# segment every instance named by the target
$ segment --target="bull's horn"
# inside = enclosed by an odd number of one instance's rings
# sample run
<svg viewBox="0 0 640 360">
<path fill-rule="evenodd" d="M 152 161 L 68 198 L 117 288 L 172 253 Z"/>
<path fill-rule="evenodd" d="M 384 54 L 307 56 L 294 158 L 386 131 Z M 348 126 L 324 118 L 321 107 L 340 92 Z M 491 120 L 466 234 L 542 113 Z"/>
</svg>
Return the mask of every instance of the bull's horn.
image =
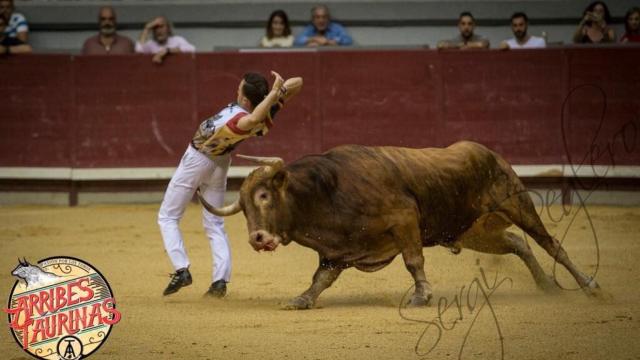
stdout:
<svg viewBox="0 0 640 360">
<path fill-rule="evenodd" d="M 276 171 L 280 169 L 284 166 L 284 162 L 282 158 L 276 157 L 259 157 L 255 156 L 237 155 L 237 157 L 252 161 L 264 166 L 269 166 L 273 168 L 273 171 Z"/>
<path fill-rule="evenodd" d="M 18 257 L 19 265 L 24 265 L 23 261 L 19 258 Z"/>
<path fill-rule="evenodd" d="M 229 216 L 237 213 L 241 211 L 240 203 L 238 198 L 234 203 L 228 205 L 221 208 L 217 208 L 208 203 L 202 196 L 199 189 L 196 192 L 196 193 L 201 203 L 202 203 L 206 210 L 215 215 L 220 216 Z"/>
</svg>

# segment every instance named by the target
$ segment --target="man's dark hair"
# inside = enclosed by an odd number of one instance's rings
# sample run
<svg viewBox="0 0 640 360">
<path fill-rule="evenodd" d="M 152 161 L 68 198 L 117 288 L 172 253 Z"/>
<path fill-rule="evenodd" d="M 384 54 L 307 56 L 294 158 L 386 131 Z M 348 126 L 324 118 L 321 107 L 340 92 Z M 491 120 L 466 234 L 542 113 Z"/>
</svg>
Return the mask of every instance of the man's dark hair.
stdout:
<svg viewBox="0 0 640 360">
<path fill-rule="evenodd" d="M 467 16 L 470 17 L 475 23 L 475 19 L 471 13 L 472 12 L 466 11 L 464 11 L 460 13 L 459 18 L 459 22 L 463 17 Z"/>
<path fill-rule="evenodd" d="M 526 24 L 527 22 L 528 24 L 529 20 L 527 16 L 524 12 L 515 12 L 511 17 L 511 23 L 514 19 L 519 18 L 523 18 Z"/>
<path fill-rule="evenodd" d="M 267 81 L 261 74 L 255 73 L 246 73 L 243 77 L 244 83 L 242 89 L 244 96 L 248 98 L 254 108 L 265 98 L 269 91 L 269 86 Z"/>
</svg>

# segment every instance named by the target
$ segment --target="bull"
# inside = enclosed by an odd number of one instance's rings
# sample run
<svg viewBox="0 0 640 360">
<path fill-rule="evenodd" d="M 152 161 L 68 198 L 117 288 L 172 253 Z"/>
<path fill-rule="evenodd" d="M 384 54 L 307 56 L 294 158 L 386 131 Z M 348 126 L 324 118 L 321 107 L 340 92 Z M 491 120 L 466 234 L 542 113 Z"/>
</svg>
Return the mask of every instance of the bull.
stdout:
<svg viewBox="0 0 640 360">
<path fill-rule="evenodd" d="M 599 287 L 594 279 L 587 276 L 574 265 L 561 245 L 545 228 L 526 189 L 511 167 L 501 156 L 476 142 L 462 141 L 445 148 L 414 149 L 395 147 L 370 147 L 351 145 L 337 147 L 322 154 L 306 156 L 285 166 L 280 158 L 243 157 L 264 165 L 250 173 L 241 186 L 239 200 L 222 208 L 213 207 L 200 197 L 201 202 L 209 212 L 219 216 L 227 216 L 243 211 L 249 229 L 249 242 L 254 249 L 270 251 L 294 241 L 318 252 L 319 264 L 309 288 L 287 304 L 288 309 L 312 309 L 320 293 L 330 287 L 344 269 L 354 267 L 362 271 L 371 272 L 384 268 L 400 253 L 415 283 L 415 289 L 407 305 L 420 306 L 428 304 L 433 292 L 424 272 L 423 247 L 444 246 L 457 253 L 464 248 L 491 254 L 514 254 L 521 258 L 531 273 L 538 287 L 548 291 L 558 290 L 557 284 L 542 269 L 525 239 L 506 229 L 514 224 L 526 232 L 552 257 L 566 268 L 585 292 L 596 295 Z"/>
</svg>

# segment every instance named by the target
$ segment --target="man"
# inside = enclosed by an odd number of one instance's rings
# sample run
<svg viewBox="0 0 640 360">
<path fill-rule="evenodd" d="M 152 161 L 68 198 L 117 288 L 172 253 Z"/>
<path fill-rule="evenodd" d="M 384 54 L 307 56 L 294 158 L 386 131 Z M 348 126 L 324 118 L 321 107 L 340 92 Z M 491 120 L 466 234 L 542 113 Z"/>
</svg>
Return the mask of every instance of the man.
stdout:
<svg viewBox="0 0 640 360">
<path fill-rule="evenodd" d="M 136 53 L 154 54 L 152 61 L 156 63 L 162 63 L 165 57 L 172 53 L 191 52 L 195 52 L 195 47 L 182 37 L 173 34 L 173 30 L 171 25 L 166 17 L 160 16 L 147 23 L 138 41 L 135 46 Z M 149 36 L 149 32 L 153 32 L 153 39 L 147 40 Z"/>
<path fill-rule="evenodd" d="M 132 40 L 127 37 L 117 34 L 116 29 L 117 23 L 115 10 L 109 6 L 105 6 L 100 9 L 98 18 L 99 34 L 92 36 L 85 41 L 81 52 L 86 55 L 130 54 L 134 52 L 134 44 Z"/>
<path fill-rule="evenodd" d="M 250 137 L 265 135 L 273 124 L 273 117 L 286 101 L 300 91 L 302 86 L 302 78 L 292 78 L 284 82 L 280 75 L 272 71 L 275 80 L 271 92 L 266 79 L 262 75 L 254 73 L 245 74 L 237 89 L 237 100 L 223 109 L 217 114 L 202 122 L 185 153 L 167 188 L 158 216 L 158 221 L 166 250 L 176 271 L 164 292 L 165 296 L 177 292 L 180 288 L 192 284 L 192 279 L 188 269 L 189 262 L 178 225 L 186 207 L 198 188 L 206 201 L 218 207 L 222 206 L 226 187 L 226 176 L 230 163 L 230 153 L 237 144 Z M 226 293 L 226 284 L 230 281 L 231 266 L 230 249 L 222 218 L 215 216 L 203 209 L 203 224 L 212 250 L 214 261 L 212 283 L 205 295 L 222 298 Z"/>
<path fill-rule="evenodd" d="M 489 41 L 481 36 L 474 34 L 475 24 L 475 20 L 470 12 L 462 12 L 459 16 L 458 27 L 460 35 L 453 39 L 440 41 L 437 45 L 437 49 L 484 49 L 489 48 Z"/>
<path fill-rule="evenodd" d="M 516 12 L 511 17 L 511 28 L 515 37 L 504 41 L 500 45 L 500 49 L 513 49 L 536 48 L 546 48 L 546 43 L 544 39 L 545 38 L 533 36 L 527 34 L 529 21 L 527 15 L 522 12 Z"/>
<path fill-rule="evenodd" d="M 28 24 L 24 15 L 14 12 L 14 5 L 13 0 L 0 0 L 0 15 L 6 19 L 8 23 L 4 31 L 5 35 L 12 38 L 18 38 L 22 43 L 27 44 L 28 42 L 28 30 L 29 32 Z"/>
<path fill-rule="evenodd" d="M 294 46 L 305 46 L 312 47 L 336 45 L 350 45 L 354 42 L 343 26 L 330 20 L 329 8 L 325 5 L 317 5 L 312 8 L 311 13 L 312 16 L 311 23 L 304 28 L 302 33 L 295 38 Z"/>
<path fill-rule="evenodd" d="M 4 31 L 7 27 L 8 23 L 6 19 L 3 15 L 0 15 L 0 55 L 4 54 L 6 55 L 10 54 L 29 53 L 33 51 L 30 45 L 26 44 L 16 37 L 8 37 Z"/>
</svg>

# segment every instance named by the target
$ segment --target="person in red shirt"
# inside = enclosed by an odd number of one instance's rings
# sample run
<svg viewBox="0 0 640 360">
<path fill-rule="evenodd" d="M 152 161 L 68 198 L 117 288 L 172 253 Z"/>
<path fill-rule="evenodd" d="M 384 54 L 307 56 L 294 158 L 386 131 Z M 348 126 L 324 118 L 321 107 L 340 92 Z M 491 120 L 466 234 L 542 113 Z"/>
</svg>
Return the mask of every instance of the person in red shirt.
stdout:
<svg viewBox="0 0 640 360">
<path fill-rule="evenodd" d="M 624 43 L 629 42 L 640 42 L 640 8 L 634 7 L 627 11 L 625 18 L 625 33 L 620 37 L 620 42 Z"/>
</svg>

